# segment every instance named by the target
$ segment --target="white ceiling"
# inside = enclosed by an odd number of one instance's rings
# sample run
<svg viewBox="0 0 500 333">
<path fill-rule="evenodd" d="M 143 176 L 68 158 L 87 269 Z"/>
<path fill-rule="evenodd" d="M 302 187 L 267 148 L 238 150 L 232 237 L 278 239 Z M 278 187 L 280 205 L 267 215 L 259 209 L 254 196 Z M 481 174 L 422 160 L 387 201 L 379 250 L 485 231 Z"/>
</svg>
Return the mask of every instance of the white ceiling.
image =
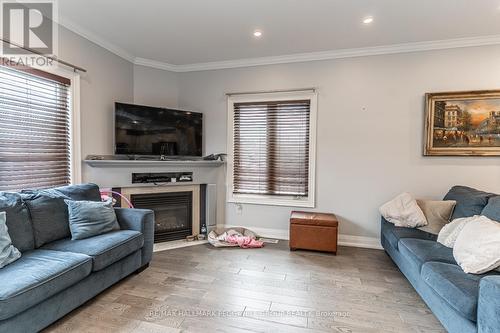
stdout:
<svg viewBox="0 0 500 333">
<path fill-rule="evenodd" d="M 277 57 L 314 52 L 337 52 L 344 49 L 357 49 L 398 44 L 466 38 L 467 42 L 477 40 L 485 44 L 500 43 L 500 0 L 163 0 L 63 0 L 59 3 L 59 19 L 62 24 L 126 58 L 145 63 L 165 64 L 166 68 L 188 66 L 192 64 L 266 57 Z M 367 16 L 374 16 L 374 23 L 365 26 L 361 21 Z M 263 32 L 262 38 L 256 40 L 251 33 L 257 28 Z M 492 36 L 485 43 L 481 36 Z"/>
</svg>

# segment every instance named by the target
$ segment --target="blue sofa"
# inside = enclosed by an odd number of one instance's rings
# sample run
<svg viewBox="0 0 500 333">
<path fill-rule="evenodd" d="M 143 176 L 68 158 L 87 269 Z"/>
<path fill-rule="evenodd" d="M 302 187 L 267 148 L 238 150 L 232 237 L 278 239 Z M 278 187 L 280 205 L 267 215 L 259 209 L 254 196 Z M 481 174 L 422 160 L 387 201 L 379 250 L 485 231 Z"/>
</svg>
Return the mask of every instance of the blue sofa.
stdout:
<svg viewBox="0 0 500 333">
<path fill-rule="evenodd" d="M 56 224 L 58 217 L 67 215 L 67 209 L 61 200 L 50 200 L 66 197 L 76 200 L 100 200 L 99 188 L 94 183 L 62 187 L 46 191 L 31 191 L 20 193 L 0 192 L 0 211 L 7 211 L 7 224 L 13 244 L 22 252 L 21 258 L 0 270 L 0 332 L 36 332 L 44 328 L 130 274 L 145 269 L 152 258 L 154 226 L 154 216 L 152 211 L 135 209 L 116 209 L 120 230 L 114 231 L 82 240 L 71 240 L 68 225 Z"/>
<path fill-rule="evenodd" d="M 467 274 L 459 267 L 454 259 L 452 250 L 436 242 L 437 236 L 417 229 L 397 227 L 382 218 L 381 225 L 381 242 L 382 246 L 443 325 L 451 333 L 467 333 L 474 332 L 487 333 L 500 332 L 500 273 L 495 271 L 479 275 Z M 452 219 L 481 214 L 491 198 L 497 195 L 462 186 L 454 186 L 445 197 L 444 200 L 456 200 L 457 204 Z M 500 211 L 500 207 L 489 207 L 488 211 Z"/>
</svg>

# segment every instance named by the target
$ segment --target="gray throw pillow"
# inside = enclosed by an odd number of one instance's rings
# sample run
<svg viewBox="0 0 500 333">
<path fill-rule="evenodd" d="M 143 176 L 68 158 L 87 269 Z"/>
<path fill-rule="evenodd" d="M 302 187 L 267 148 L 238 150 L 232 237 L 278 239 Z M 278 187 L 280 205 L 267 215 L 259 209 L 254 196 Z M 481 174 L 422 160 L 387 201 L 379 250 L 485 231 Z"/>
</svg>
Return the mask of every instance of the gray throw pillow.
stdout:
<svg viewBox="0 0 500 333">
<path fill-rule="evenodd" d="M 66 238 L 70 236 L 70 232 L 68 224 L 68 208 L 64 201 L 69 198 L 58 192 L 53 190 L 40 190 L 42 191 L 24 192 L 22 194 L 23 198 L 29 210 L 32 222 L 34 233 L 35 247 L 38 248 L 48 243 L 61 239 Z"/>
<path fill-rule="evenodd" d="M 82 201 L 64 200 L 68 207 L 69 219 L 69 226 L 73 240 L 83 239 L 99 235 L 111 231 L 120 229 L 112 203 L 112 201 L 103 202 L 91 201 Z"/>
<path fill-rule="evenodd" d="M 0 211 L 5 212 L 8 217 L 7 222 L 8 232 L 14 246 L 21 252 L 35 249 L 34 232 L 28 209 L 20 194 L 12 192 L 0 192 Z"/>
<path fill-rule="evenodd" d="M 0 212 L 0 269 L 20 258 L 21 254 L 18 249 L 15 248 L 12 244 L 11 239 L 8 233 L 8 229 L 6 223 L 6 212 Z"/>
<path fill-rule="evenodd" d="M 89 183 L 87 184 L 71 185 L 60 187 L 53 189 L 59 192 L 68 197 L 69 199 L 82 201 L 85 200 L 92 201 L 96 201 L 101 202 L 101 196 L 99 188 L 96 184 Z"/>
<path fill-rule="evenodd" d="M 500 196 L 496 196 L 489 199 L 488 203 L 484 208 L 481 213 L 481 215 L 483 215 L 494 221 L 499 222 L 500 222 Z"/>
<path fill-rule="evenodd" d="M 451 220 L 463 217 L 470 217 L 476 215 L 480 215 L 482 211 L 487 204 L 489 198 L 495 196 L 495 194 L 477 190 L 469 187 L 463 186 L 453 186 L 450 190 L 446 195 L 443 200 L 447 201 L 449 200 L 453 200 L 457 202 L 454 210 L 452 216 Z"/>
</svg>

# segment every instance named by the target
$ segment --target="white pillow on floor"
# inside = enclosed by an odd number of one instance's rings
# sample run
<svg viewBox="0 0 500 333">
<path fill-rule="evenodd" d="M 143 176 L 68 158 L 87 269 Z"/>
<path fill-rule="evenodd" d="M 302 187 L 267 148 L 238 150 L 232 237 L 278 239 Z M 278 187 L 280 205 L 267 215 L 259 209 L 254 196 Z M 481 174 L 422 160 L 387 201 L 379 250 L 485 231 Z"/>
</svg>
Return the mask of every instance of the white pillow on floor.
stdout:
<svg viewBox="0 0 500 333">
<path fill-rule="evenodd" d="M 415 228 L 427 225 L 427 221 L 423 212 L 413 197 L 408 193 L 402 193 L 395 198 L 381 206 L 379 210 L 381 214 L 387 221 L 392 223 L 397 226 L 402 227 Z"/>
<path fill-rule="evenodd" d="M 453 254 L 455 259 L 465 273 L 480 274 L 490 271 L 500 266 L 500 223 L 491 220 L 484 216 L 480 216 L 470 223 L 465 224 L 457 238 L 453 250 Z"/>
<path fill-rule="evenodd" d="M 447 224 L 441 229 L 438 235 L 437 241 L 446 247 L 453 248 L 457 238 L 464 227 L 469 223 L 475 221 L 481 216 L 476 215 L 475 216 L 469 217 L 458 218 Z"/>
</svg>

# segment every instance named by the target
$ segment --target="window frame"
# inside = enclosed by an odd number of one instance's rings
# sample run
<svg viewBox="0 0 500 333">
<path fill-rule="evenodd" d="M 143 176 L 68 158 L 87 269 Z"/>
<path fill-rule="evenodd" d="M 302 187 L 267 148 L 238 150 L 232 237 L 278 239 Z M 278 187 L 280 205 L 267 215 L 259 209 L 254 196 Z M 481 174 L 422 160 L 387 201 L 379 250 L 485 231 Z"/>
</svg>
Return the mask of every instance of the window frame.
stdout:
<svg viewBox="0 0 500 333">
<path fill-rule="evenodd" d="M 315 208 L 315 193 L 316 143 L 317 121 L 317 91 L 286 91 L 284 92 L 254 93 L 231 95 L 227 96 L 227 163 L 227 177 L 226 181 L 227 199 L 227 203 L 266 205 L 296 207 Z M 234 174 L 234 103 L 257 102 L 286 101 L 292 100 L 310 100 L 309 139 L 309 152 L 308 197 L 282 196 L 259 194 L 233 194 Z"/>
<path fill-rule="evenodd" d="M 39 66 L 35 64 L 29 67 L 66 78 L 70 80 L 70 103 L 69 107 L 70 117 L 70 149 L 71 159 L 70 166 L 71 184 L 78 184 L 82 182 L 81 134 L 80 98 L 80 74 L 76 71 L 70 70 L 57 64 L 50 66 Z"/>
</svg>

